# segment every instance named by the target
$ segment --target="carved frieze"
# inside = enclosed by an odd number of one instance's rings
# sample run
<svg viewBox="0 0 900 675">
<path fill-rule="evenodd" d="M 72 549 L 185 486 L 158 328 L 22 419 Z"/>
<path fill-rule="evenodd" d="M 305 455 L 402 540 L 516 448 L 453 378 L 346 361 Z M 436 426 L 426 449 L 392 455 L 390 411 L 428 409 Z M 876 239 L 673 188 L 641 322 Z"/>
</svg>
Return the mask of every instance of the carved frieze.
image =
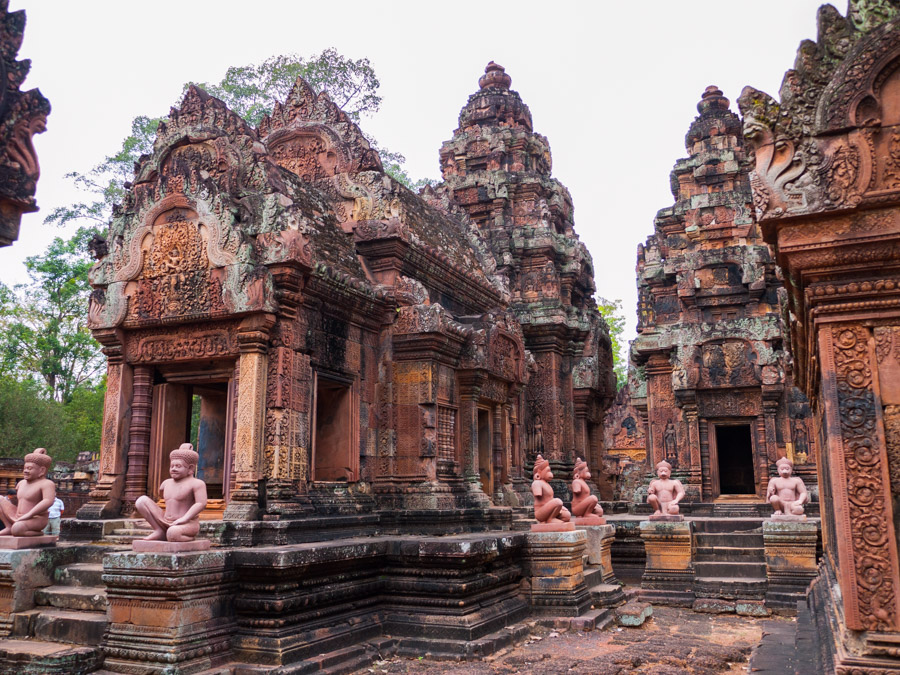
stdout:
<svg viewBox="0 0 900 675">
<path fill-rule="evenodd" d="M 840 430 L 840 455 L 837 459 L 847 495 L 836 493 L 835 498 L 845 503 L 840 512 L 845 520 L 841 530 L 850 534 L 850 540 L 839 545 L 847 557 L 850 569 L 842 570 L 844 592 L 851 608 L 847 618 L 849 626 L 870 630 L 896 630 L 898 626 L 898 574 L 896 545 L 890 520 L 889 486 L 885 484 L 888 474 L 884 446 L 880 443 L 876 407 L 868 329 L 856 325 L 843 325 L 830 328 L 830 339 L 826 342 L 832 349 Z"/>
</svg>

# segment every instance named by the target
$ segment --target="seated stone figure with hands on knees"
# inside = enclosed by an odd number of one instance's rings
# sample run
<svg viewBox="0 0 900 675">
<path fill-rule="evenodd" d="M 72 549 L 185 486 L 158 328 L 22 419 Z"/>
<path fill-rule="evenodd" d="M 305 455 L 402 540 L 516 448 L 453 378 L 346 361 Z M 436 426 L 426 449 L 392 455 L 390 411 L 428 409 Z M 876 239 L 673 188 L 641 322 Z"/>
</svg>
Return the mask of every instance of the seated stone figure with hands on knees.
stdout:
<svg viewBox="0 0 900 675">
<path fill-rule="evenodd" d="M 767 488 L 767 501 L 774 507 L 774 516 L 785 516 L 804 517 L 804 506 L 809 500 L 809 495 L 801 478 L 792 476 L 793 462 L 785 457 L 777 460 L 776 465 L 779 475 L 770 479 Z"/>
<path fill-rule="evenodd" d="M 591 494 L 590 488 L 586 482 L 592 477 L 585 461 L 580 458 L 576 458 L 573 475 L 572 488 L 572 500 L 571 509 L 572 515 L 576 517 L 576 524 L 605 524 L 603 517 L 603 510 L 599 503 L 598 497 Z"/>
<path fill-rule="evenodd" d="M 150 541 L 188 542 L 194 539 L 199 532 L 199 514 L 207 507 L 207 492 L 205 483 L 194 476 L 199 460 L 199 456 L 190 443 L 185 443 L 170 453 L 170 478 L 165 480 L 160 487 L 165 501 L 165 512 L 149 496 L 141 496 L 135 503 L 136 510 L 146 519 L 153 529 L 153 533 L 143 539 Z"/>
<path fill-rule="evenodd" d="M 540 455 L 537 455 L 534 465 L 532 491 L 534 498 L 534 508 L 535 518 L 539 524 L 555 524 L 568 523 L 571 516 L 570 512 L 565 508 L 561 499 L 554 497 L 554 492 L 549 482 L 553 477 L 549 462 Z"/>
<path fill-rule="evenodd" d="M 46 477 L 52 461 L 44 448 L 38 448 L 24 457 L 23 478 L 16 486 L 17 506 L 5 497 L 0 497 L 0 518 L 5 526 L 0 532 L 0 536 L 31 537 L 41 537 L 49 519 L 49 511 L 56 497 L 55 484 Z"/>
<path fill-rule="evenodd" d="M 679 516 L 680 508 L 678 504 L 685 495 L 684 487 L 678 479 L 671 479 L 671 466 L 667 461 L 663 460 L 656 465 L 658 478 L 651 481 L 649 485 L 647 501 L 654 509 L 654 514 L 650 518 L 670 517 Z"/>
</svg>

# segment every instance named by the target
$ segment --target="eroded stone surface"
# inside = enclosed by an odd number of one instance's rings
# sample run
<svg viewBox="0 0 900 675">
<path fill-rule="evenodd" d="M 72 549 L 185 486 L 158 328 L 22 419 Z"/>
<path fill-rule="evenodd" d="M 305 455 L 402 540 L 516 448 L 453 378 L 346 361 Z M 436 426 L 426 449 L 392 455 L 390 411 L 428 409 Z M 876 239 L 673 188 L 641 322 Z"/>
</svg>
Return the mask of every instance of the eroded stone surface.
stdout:
<svg viewBox="0 0 900 675">
<path fill-rule="evenodd" d="M 781 322 L 780 278 L 754 216 L 749 176 L 752 166 L 745 147 L 740 118 L 729 110 L 729 100 L 713 85 L 703 93 L 685 141 L 688 157 L 677 161 L 670 177 L 675 205 L 659 210 L 654 223 L 654 232 L 638 250 L 638 336 L 632 345 L 633 372 L 627 393 L 609 415 L 609 446 L 615 456 L 621 499 L 632 500 L 633 483 L 622 479 L 624 457 L 636 462 L 643 441 L 648 468 L 665 459 L 688 490 L 685 502 L 710 501 L 724 493 L 763 497 L 776 458 L 787 455 L 794 459 L 798 473 L 811 485 L 815 480 L 815 442 L 805 397 L 793 388 Z"/>
</svg>

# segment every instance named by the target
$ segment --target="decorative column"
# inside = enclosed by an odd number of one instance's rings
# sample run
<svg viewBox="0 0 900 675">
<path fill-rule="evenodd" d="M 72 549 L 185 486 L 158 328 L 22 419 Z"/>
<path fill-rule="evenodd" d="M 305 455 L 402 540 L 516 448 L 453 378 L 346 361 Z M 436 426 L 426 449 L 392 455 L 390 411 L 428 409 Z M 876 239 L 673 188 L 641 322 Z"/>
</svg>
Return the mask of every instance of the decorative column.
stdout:
<svg viewBox="0 0 900 675">
<path fill-rule="evenodd" d="M 702 471 L 698 405 L 696 399 L 696 390 L 690 390 L 684 398 L 683 411 L 688 434 L 688 453 L 690 466 L 688 477 L 689 483 L 697 488 L 701 493 L 698 497 L 702 498 Z"/>
<path fill-rule="evenodd" d="M 113 329 L 93 331 L 95 338 L 104 345 L 103 352 L 107 357 L 107 389 L 105 394 L 100 451 L 100 474 L 96 485 L 90 494 L 90 501 L 77 511 L 77 518 L 91 520 L 118 517 L 125 484 L 126 460 L 128 449 L 128 433 L 131 421 L 131 408 L 133 375 L 131 366 L 125 362 L 123 351 L 123 337 L 120 331 Z"/>
<path fill-rule="evenodd" d="M 127 457 L 127 471 L 124 500 L 122 507 L 122 515 L 131 515 L 134 510 L 134 504 L 141 495 L 148 494 L 148 473 L 152 404 L 152 389 L 153 367 L 145 365 L 134 366 L 133 381 L 132 414 L 129 435 L 129 447 Z"/>
<path fill-rule="evenodd" d="M 276 317 L 270 314 L 250 316 L 242 322 L 237 332 L 240 353 L 239 360 L 239 376 L 234 459 L 235 488 L 231 492 L 231 502 L 227 505 L 224 515 L 224 520 L 257 520 L 261 509 L 265 509 L 265 493 L 260 491 L 260 481 L 264 479 L 263 436 L 264 430 L 268 335 Z"/>
<path fill-rule="evenodd" d="M 459 373 L 460 397 L 459 413 L 460 435 L 460 450 L 465 484 L 470 504 L 477 507 L 486 507 L 490 505 L 490 501 L 483 491 L 480 479 L 478 461 L 478 425 L 477 402 L 480 396 L 483 375 L 475 372 Z"/>
<path fill-rule="evenodd" d="M 821 397 L 824 408 L 825 436 L 829 460 L 831 488 L 836 535 L 837 565 L 846 624 L 851 630 L 900 631 L 900 572 L 891 501 L 889 466 L 884 433 L 874 338 L 870 329 L 857 323 L 826 325 L 818 329 L 818 344 L 822 370 Z"/>
<path fill-rule="evenodd" d="M 493 406 L 491 419 L 492 423 L 492 445 L 494 502 L 499 505 L 503 503 L 502 497 L 503 491 L 502 487 L 504 474 L 503 465 L 504 449 L 502 428 L 503 422 L 503 406 L 499 404 Z"/>
</svg>

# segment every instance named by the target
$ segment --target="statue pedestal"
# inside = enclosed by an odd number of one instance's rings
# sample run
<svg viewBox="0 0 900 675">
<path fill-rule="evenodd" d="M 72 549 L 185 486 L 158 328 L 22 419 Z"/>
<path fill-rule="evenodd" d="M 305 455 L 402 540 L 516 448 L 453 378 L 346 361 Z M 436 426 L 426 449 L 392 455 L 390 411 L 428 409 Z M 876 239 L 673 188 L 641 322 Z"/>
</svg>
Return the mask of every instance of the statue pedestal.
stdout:
<svg viewBox="0 0 900 675">
<path fill-rule="evenodd" d="M 591 607 L 591 598 L 584 581 L 583 558 L 587 536 L 584 530 L 573 530 L 552 532 L 531 532 L 526 535 L 526 547 L 523 567 L 525 576 L 526 596 L 535 614 L 550 616 L 579 616 Z"/>
<path fill-rule="evenodd" d="M 585 532 L 587 538 L 585 551 L 589 565 L 599 565 L 602 569 L 602 578 L 604 583 L 617 583 L 613 571 L 611 561 L 611 547 L 615 537 L 615 526 L 607 524 L 600 525 L 578 525 L 577 529 Z"/>
<path fill-rule="evenodd" d="M 816 551 L 818 536 L 818 528 L 816 522 L 804 522 L 785 518 L 801 518 L 801 516 L 783 516 L 781 520 L 773 518 L 763 522 L 763 536 L 767 569 L 768 588 L 766 595 L 766 606 L 774 612 L 782 614 L 796 614 L 796 603 L 805 597 L 809 585 L 817 574 Z"/>
<path fill-rule="evenodd" d="M 806 522 L 807 520 L 806 515 L 782 514 L 774 514 L 770 516 L 770 520 L 774 522 Z"/>
<path fill-rule="evenodd" d="M 58 536 L 48 536 L 43 536 L 22 537 L 10 536 L 0 536 L 0 549 L 11 550 L 52 547 L 57 545 Z"/>
<path fill-rule="evenodd" d="M 132 548 L 135 552 L 158 553 L 174 553 L 193 552 L 210 550 L 211 546 L 210 540 L 204 539 L 195 540 L 184 542 L 173 542 L 158 540 L 149 540 L 137 539 L 132 542 Z"/>
<path fill-rule="evenodd" d="M 536 523 L 531 525 L 531 532 L 569 532 L 575 530 L 575 524 L 571 522 L 561 522 L 557 523 Z"/>
<path fill-rule="evenodd" d="M 694 573 L 692 563 L 692 524 L 689 522 L 657 521 L 641 521 L 640 532 L 645 545 L 646 563 L 641 585 L 640 599 L 660 604 L 683 606 L 691 606 L 694 600 L 693 585 Z M 683 518 L 680 516 L 662 516 L 666 518 Z"/>
<path fill-rule="evenodd" d="M 658 522 L 684 522 L 684 516 L 680 514 L 673 515 L 667 514 L 662 514 L 658 515 L 654 514 L 649 516 L 649 521 Z"/>
<path fill-rule="evenodd" d="M 593 515 L 578 517 L 574 517 L 574 523 L 576 527 L 585 526 L 598 526 L 606 524 L 606 520 L 604 517 Z"/>
<path fill-rule="evenodd" d="M 207 551 L 200 552 L 158 553 L 117 552 L 104 556 L 104 580 L 107 586 L 109 629 L 104 645 L 105 655 L 104 670 L 116 673 L 192 673 L 214 668 L 231 660 L 231 641 L 235 630 L 233 600 L 235 594 L 232 555 L 230 551 Z"/>
</svg>

